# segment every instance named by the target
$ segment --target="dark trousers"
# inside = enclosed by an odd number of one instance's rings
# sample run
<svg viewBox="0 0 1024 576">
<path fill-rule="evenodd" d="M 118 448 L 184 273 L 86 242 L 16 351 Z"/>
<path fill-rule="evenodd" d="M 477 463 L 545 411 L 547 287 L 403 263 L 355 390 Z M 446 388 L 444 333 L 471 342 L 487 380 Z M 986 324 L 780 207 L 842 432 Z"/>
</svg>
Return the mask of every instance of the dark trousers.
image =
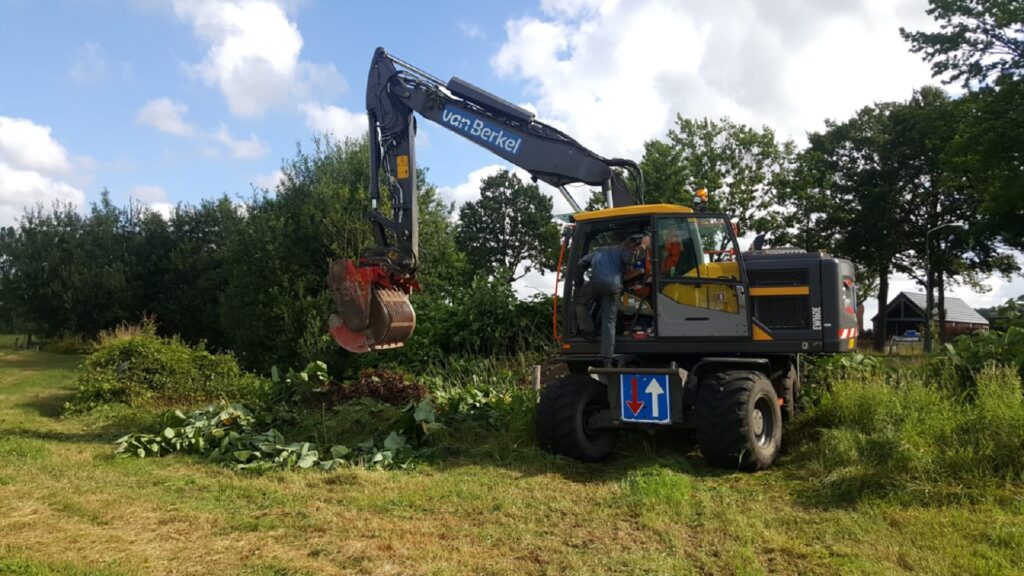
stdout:
<svg viewBox="0 0 1024 576">
<path fill-rule="evenodd" d="M 617 319 L 622 288 L 619 284 L 597 280 L 592 280 L 583 284 L 573 295 L 575 315 L 580 330 L 585 333 L 594 331 L 593 321 L 590 312 L 590 307 L 595 300 L 600 303 L 601 357 L 609 361 L 614 355 Z"/>
</svg>

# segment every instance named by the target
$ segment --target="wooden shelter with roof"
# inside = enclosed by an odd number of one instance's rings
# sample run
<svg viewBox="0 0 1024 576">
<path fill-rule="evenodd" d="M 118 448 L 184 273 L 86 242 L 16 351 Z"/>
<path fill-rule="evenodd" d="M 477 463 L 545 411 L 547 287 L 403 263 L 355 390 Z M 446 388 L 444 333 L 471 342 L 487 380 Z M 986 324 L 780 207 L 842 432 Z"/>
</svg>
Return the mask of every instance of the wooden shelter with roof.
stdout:
<svg viewBox="0 0 1024 576">
<path fill-rule="evenodd" d="M 926 294 L 901 292 L 887 304 L 887 328 L 886 333 L 890 336 L 900 336 L 912 330 L 922 334 L 925 320 Z M 989 330 L 989 321 L 962 300 L 948 295 L 945 298 L 946 320 L 943 338 L 953 337 L 962 334 Z M 876 314 L 871 320 L 877 331 L 880 314 Z M 937 322 L 938 308 L 936 300 L 933 312 Z"/>
</svg>

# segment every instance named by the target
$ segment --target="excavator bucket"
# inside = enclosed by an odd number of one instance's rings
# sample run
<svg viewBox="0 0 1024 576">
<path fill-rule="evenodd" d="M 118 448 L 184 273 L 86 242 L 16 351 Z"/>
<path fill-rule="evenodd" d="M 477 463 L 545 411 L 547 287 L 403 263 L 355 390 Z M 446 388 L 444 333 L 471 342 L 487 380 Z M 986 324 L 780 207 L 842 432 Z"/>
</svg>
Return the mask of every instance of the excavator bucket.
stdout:
<svg viewBox="0 0 1024 576">
<path fill-rule="evenodd" d="M 331 263 L 328 276 L 328 282 L 338 311 L 329 317 L 329 329 L 336 342 L 347 351 L 359 353 L 399 347 L 412 335 L 415 327 L 415 313 L 408 299 L 407 289 L 394 281 L 386 270 L 376 265 L 357 265 L 351 260 L 339 260 Z"/>
</svg>

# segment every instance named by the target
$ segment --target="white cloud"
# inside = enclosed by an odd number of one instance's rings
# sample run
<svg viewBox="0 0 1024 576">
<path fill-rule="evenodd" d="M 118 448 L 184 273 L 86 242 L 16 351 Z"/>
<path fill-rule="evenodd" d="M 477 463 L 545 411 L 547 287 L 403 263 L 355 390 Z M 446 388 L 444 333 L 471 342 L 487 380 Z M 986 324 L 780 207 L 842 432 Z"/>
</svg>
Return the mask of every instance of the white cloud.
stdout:
<svg viewBox="0 0 1024 576">
<path fill-rule="evenodd" d="M 461 33 L 467 37 L 473 39 L 482 39 L 486 38 L 486 34 L 479 24 L 463 21 L 458 21 L 457 26 Z"/>
<path fill-rule="evenodd" d="M 165 220 L 170 220 L 173 215 L 176 208 L 174 204 L 167 202 L 155 202 L 150 204 L 149 203 L 149 208 L 155 212 L 160 214 Z"/>
<path fill-rule="evenodd" d="M 253 177 L 251 184 L 256 187 L 272 191 L 276 191 L 277 187 L 284 179 L 284 173 L 279 169 L 269 174 L 263 174 Z"/>
<path fill-rule="evenodd" d="M 249 160 L 261 158 L 268 154 L 269 150 L 265 143 L 252 134 L 246 139 L 236 139 L 230 133 L 226 125 L 222 124 L 215 136 L 215 138 L 228 149 L 234 158 L 239 159 Z"/>
<path fill-rule="evenodd" d="M 0 116 L 0 225 L 12 225 L 26 207 L 39 203 L 48 206 L 55 201 L 69 202 L 80 207 L 85 203 L 85 193 L 65 180 L 74 176 L 73 164 L 63 146 L 51 136 L 51 127 L 36 124 L 30 120 Z"/>
<path fill-rule="evenodd" d="M 82 85 L 91 85 L 98 84 L 104 78 L 107 68 L 107 62 L 101 46 L 94 42 L 88 42 L 76 50 L 69 72 L 70 78 L 76 83 Z"/>
<path fill-rule="evenodd" d="M 489 176 L 493 175 L 503 169 L 509 169 L 509 167 L 501 164 L 492 164 L 474 170 L 468 174 L 466 181 L 454 186 L 442 186 L 438 188 L 438 192 L 445 203 L 450 203 L 454 202 L 456 210 L 463 204 L 468 201 L 474 201 L 480 198 L 480 188 L 483 180 Z"/>
<path fill-rule="evenodd" d="M 148 101 L 138 112 L 136 116 L 137 123 L 151 126 L 163 132 L 178 136 L 189 136 L 195 133 L 195 128 L 183 119 L 188 110 L 187 106 L 183 103 L 173 101 L 169 98 L 163 97 Z"/>
<path fill-rule="evenodd" d="M 188 70 L 208 84 L 219 87 L 233 115 L 245 117 L 261 116 L 269 107 L 299 100 L 307 100 L 316 95 L 333 95 L 345 89 L 344 79 L 332 64 L 322 65 L 300 60 L 303 39 L 296 24 L 290 20 L 283 4 L 269 0 L 175 0 L 173 4 L 176 15 L 190 23 L 194 33 L 208 48 L 203 62 L 187 66 Z"/>
<path fill-rule="evenodd" d="M 133 188 L 130 193 L 131 197 L 150 204 L 158 202 L 162 202 L 166 201 L 167 197 L 166 191 L 162 187 L 154 185 L 138 185 Z"/>
<path fill-rule="evenodd" d="M 491 63 L 497 74 L 524 80 L 542 119 L 563 123 L 567 131 L 600 154 L 640 157 L 644 140 L 663 136 L 678 113 L 692 117 L 727 115 L 755 126 L 766 124 L 800 140 L 806 131 L 820 129 L 826 117 L 844 118 L 861 106 L 877 100 L 906 99 L 914 88 L 930 81 L 929 69 L 898 36 L 898 26 L 920 27 L 925 19 L 925 0 L 782 0 L 768 4 L 751 0 L 723 3 L 658 0 L 542 0 L 542 16 L 517 19 L 506 22 L 507 39 Z M 907 21 L 907 14 L 919 14 L 922 21 Z"/>
<path fill-rule="evenodd" d="M 30 120 L 0 116 L 0 158 L 12 166 L 47 173 L 67 173 L 72 167 L 64 147 L 52 137 L 50 127 L 38 125 Z"/>
<path fill-rule="evenodd" d="M 152 210 L 160 214 L 166 219 L 170 219 L 174 212 L 175 208 L 175 204 L 169 201 L 165 189 L 160 186 L 154 185 L 138 185 L 133 187 L 130 193 L 130 197 L 146 204 Z"/>
<path fill-rule="evenodd" d="M 521 168 L 499 164 L 490 164 L 472 171 L 467 176 L 465 181 L 454 186 L 441 186 L 437 188 L 442 199 L 447 203 L 454 203 L 457 210 L 463 203 L 479 199 L 482 180 L 502 170 L 509 170 L 519 176 L 524 182 L 533 183 L 530 174 Z M 557 189 L 547 184 L 538 181 L 537 183 L 541 192 L 553 199 L 553 214 L 564 214 L 573 212 L 572 208 Z M 581 206 L 585 206 L 590 196 L 590 187 L 582 186 L 568 186 L 569 191 Z"/>
<path fill-rule="evenodd" d="M 331 105 L 323 105 L 312 102 L 308 102 L 299 105 L 298 110 L 305 115 L 307 126 L 315 132 L 322 133 L 327 132 L 339 139 L 350 138 L 357 138 L 363 135 L 368 130 L 368 120 L 366 114 L 361 112 L 352 112 L 346 109 Z"/>
</svg>

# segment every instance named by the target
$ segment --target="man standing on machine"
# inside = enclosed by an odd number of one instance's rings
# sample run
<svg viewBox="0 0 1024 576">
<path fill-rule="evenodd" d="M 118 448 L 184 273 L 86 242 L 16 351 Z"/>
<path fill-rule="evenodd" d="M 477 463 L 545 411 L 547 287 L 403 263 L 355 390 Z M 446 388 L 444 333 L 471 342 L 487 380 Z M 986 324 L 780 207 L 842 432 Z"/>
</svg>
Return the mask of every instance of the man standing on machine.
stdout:
<svg viewBox="0 0 1024 576">
<path fill-rule="evenodd" d="M 629 279 L 639 274 L 644 274 L 643 267 L 637 270 L 635 266 L 637 262 L 644 262 L 644 251 L 650 237 L 641 233 L 630 236 L 619 245 L 600 248 L 584 256 L 577 264 L 573 299 L 576 319 L 583 337 L 592 338 L 595 334 L 590 308 L 595 300 L 600 302 L 601 342 L 601 355 L 605 366 L 611 366 L 613 362 L 618 317 L 619 303 L 624 283 L 624 278 Z M 584 283 L 584 271 L 591 269 L 591 280 Z"/>
</svg>

